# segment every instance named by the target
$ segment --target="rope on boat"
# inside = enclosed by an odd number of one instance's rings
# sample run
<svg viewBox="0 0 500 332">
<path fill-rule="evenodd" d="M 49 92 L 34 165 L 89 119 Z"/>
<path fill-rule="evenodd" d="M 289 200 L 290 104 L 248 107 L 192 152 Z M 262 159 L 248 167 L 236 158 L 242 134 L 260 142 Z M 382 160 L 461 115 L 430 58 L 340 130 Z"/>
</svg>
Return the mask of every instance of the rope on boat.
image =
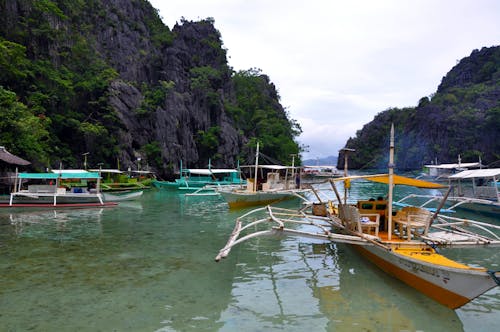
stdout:
<svg viewBox="0 0 500 332">
<path fill-rule="evenodd" d="M 424 239 L 424 243 L 428 245 L 433 249 L 437 252 L 435 253 L 439 253 L 439 249 L 438 246 L 435 241 L 431 240 Z"/>
<path fill-rule="evenodd" d="M 487 272 L 496 283 L 499 287 L 500 285 L 500 277 L 499 279 L 496 275 L 497 272 L 500 272 L 500 271 L 496 271 L 488 270 Z"/>
</svg>

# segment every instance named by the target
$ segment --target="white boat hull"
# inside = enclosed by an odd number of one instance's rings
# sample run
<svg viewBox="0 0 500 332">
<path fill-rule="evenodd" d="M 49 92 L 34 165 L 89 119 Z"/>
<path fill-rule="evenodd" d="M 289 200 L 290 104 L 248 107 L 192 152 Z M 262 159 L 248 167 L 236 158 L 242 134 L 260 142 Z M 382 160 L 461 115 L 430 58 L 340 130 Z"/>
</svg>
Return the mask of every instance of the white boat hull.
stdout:
<svg viewBox="0 0 500 332">
<path fill-rule="evenodd" d="M 20 194 L 18 193 L 13 197 L 12 202 L 13 205 L 20 204 L 54 204 L 54 195 L 55 197 L 56 204 L 68 204 L 91 203 L 100 203 L 103 196 L 99 194 L 77 193 L 67 193 L 59 195 L 50 194 L 34 193 Z"/>
<path fill-rule="evenodd" d="M 490 204 L 476 203 L 472 202 L 464 203 L 455 207 L 458 209 L 462 209 L 470 211 L 488 214 L 496 215 L 500 215 L 500 203 L 493 202 Z"/>
<path fill-rule="evenodd" d="M 371 246 L 355 246 L 356 249 L 365 257 L 386 272 L 396 277 L 407 284 L 451 309 L 455 309 L 463 305 L 497 285 L 493 277 L 489 275 L 485 269 L 476 269 L 468 267 L 452 267 L 428 263 L 399 254 L 395 251 L 390 251 L 378 246 L 375 245 Z M 500 278 L 500 274 L 498 272 L 495 277 Z"/>
<path fill-rule="evenodd" d="M 104 200 L 107 201 L 115 201 L 113 202 L 122 201 L 134 200 L 141 197 L 143 193 L 143 191 L 134 191 L 136 192 L 132 192 L 120 194 L 114 194 L 104 193 Z"/>
</svg>

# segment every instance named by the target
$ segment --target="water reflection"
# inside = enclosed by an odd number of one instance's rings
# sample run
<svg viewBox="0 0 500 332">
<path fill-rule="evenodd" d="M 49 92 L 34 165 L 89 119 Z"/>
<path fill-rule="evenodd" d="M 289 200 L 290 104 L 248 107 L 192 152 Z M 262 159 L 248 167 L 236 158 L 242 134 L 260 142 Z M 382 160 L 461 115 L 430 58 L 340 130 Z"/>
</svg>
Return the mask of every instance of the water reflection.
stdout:
<svg viewBox="0 0 500 332">
<path fill-rule="evenodd" d="M 61 209 L 55 210 L 7 212 L 0 214 L 0 224 L 4 225 L 9 224 L 12 226 L 12 230 L 16 236 L 21 237 L 43 238 L 53 240 L 61 241 L 74 240 L 83 236 L 96 236 L 102 232 L 101 218 L 104 210 L 103 208 L 94 208 L 90 209 Z"/>
<path fill-rule="evenodd" d="M 283 238 L 276 247 L 276 239 L 263 238 L 244 247 L 245 252 L 251 251 L 254 255 L 248 256 L 241 251 L 237 253 L 239 262 L 233 283 L 232 300 L 228 308 L 222 313 L 221 318 L 225 323 L 221 331 L 233 331 L 239 326 L 243 330 L 278 330 L 297 331 L 312 330 L 316 331 L 351 330 L 435 330 L 438 322 L 439 330 L 459 331 L 464 329 L 456 312 L 440 305 L 366 262 L 349 246 L 314 241 Z"/>
</svg>

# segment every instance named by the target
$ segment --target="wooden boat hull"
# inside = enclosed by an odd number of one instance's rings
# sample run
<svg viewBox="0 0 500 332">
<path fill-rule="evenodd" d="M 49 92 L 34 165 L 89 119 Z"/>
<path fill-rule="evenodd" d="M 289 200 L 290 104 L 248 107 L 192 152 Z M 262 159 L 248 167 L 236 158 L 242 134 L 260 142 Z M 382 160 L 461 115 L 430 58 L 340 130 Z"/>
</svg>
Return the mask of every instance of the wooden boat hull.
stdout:
<svg viewBox="0 0 500 332">
<path fill-rule="evenodd" d="M 452 309 L 460 307 L 497 285 L 494 279 L 482 268 L 473 268 L 450 260 L 428 248 L 420 249 L 398 249 L 388 250 L 377 245 L 367 246 L 354 245 L 354 248 L 370 261 L 386 272 L 392 275 L 438 302 Z M 432 262 L 441 262 L 446 265 L 436 264 Z M 423 255 L 424 261 L 418 258 Z M 498 272 L 495 277 L 500 277 Z"/>
<path fill-rule="evenodd" d="M 220 190 L 219 193 L 225 200 L 228 204 L 230 208 L 240 208 L 254 206 L 271 204 L 280 201 L 297 197 L 291 192 L 240 192 L 226 191 Z"/>
</svg>

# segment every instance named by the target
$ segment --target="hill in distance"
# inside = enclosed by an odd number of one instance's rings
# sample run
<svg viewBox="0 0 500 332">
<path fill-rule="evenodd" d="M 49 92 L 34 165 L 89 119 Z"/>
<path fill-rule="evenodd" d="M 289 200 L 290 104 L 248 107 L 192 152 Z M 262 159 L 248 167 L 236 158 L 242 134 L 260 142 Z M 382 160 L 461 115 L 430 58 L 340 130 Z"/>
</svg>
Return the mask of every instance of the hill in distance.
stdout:
<svg viewBox="0 0 500 332">
<path fill-rule="evenodd" d="M 337 165 L 338 157 L 336 156 L 328 156 L 328 157 L 312 159 L 308 159 L 303 161 L 303 165 L 309 166 L 313 166 L 324 165 L 322 166 L 329 165 Z"/>
</svg>

